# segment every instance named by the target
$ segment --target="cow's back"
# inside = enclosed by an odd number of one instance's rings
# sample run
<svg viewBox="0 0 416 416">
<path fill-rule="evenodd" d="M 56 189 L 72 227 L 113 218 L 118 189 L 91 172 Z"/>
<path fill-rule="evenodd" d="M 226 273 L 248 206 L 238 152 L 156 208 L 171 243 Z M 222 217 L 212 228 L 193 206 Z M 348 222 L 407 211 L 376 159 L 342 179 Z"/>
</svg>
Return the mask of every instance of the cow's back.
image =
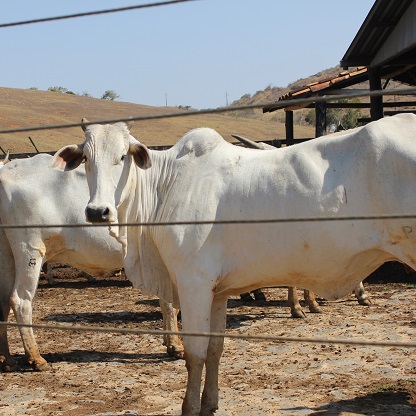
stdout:
<svg viewBox="0 0 416 416">
<path fill-rule="evenodd" d="M 155 233 L 162 256 L 172 269 L 183 270 L 183 263 L 190 267 L 189 253 L 198 251 L 194 267 L 209 264 L 211 274 L 220 276 L 216 287 L 217 293 L 235 294 L 255 286 L 278 284 L 305 287 L 329 298 L 336 298 L 344 295 L 382 263 L 395 258 L 408 261 L 409 253 L 392 248 L 400 238 L 409 238 L 403 229 L 416 229 L 416 222 L 407 220 L 397 223 L 382 221 L 295 221 L 299 218 L 367 216 L 413 212 L 416 200 L 413 190 L 413 179 L 416 175 L 416 153 L 412 139 L 416 134 L 416 117 L 405 115 L 373 123 L 363 128 L 274 151 L 258 151 L 236 147 L 215 138 L 215 146 L 204 146 L 205 152 L 182 152 L 172 163 L 175 179 L 163 201 L 165 207 L 170 208 L 158 212 L 160 221 L 189 221 L 293 219 L 290 223 L 269 223 L 265 224 L 177 226 Z M 196 142 L 205 138 L 196 136 L 204 130 L 193 131 L 192 147 L 187 143 L 186 149 L 196 149 Z"/>
</svg>

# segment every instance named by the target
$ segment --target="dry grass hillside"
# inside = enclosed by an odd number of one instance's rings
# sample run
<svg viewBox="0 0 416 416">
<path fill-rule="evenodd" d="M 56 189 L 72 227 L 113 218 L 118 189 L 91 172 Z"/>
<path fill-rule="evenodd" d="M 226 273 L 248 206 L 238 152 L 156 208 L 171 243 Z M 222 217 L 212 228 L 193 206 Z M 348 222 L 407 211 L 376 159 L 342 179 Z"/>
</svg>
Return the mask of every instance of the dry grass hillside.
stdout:
<svg viewBox="0 0 416 416">
<path fill-rule="evenodd" d="M 186 111 L 173 107 L 153 107 L 123 102 L 113 101 L 48 91 L 0 88 L 0 130 L 23 127 L 77 123 L 84 117 L 91 121 L 98 120 L 107 120 L 128 117 L 155 115 L 170 113 L 186 113 Z M 148 146 L 157 145 L 172 145 L 177 141 L 189 130 L 196 127 L 210 127 L 216 129 L 227 140 L 231 140 L 231 134 L 235 133 L 256 140 L 269 140 L 285 137 L 285 131 L 284 124 L 261 118 L 254 119 L 241 117 L 237 117 L 226 114 L 210 114 L 135 122 L 131 133 Z M 67 144 L 81 142 L 83 138 L 83 133 L 80 127 L 75 128 L 37 131 L 18 133 L 0 134 L 0 147 L 13 153 L 34 152 L 34 149 L 28 138 L 30 135 L 40 152 L 54 151 Z M 314 129 L 308 125 L 296 130 L 296 137 L 313 137 Z"/>
<path fill-rule="evenodd" d="M 338 65 L 331 68 L 323 70 L 306 78 L 303 78 L 289 84 L 285 87 L 274 87 L 270 86 L 252 95 L 246 94 L 236 101 L 232 103 L 233 106 L 246 105 L 254 105 L 274 102 L 278 100 L 282 95 L 299 90 L 310 84 L 327 79 L 336 77 L 344 70 Z M 245 117 L 259 118 L 272 121 L 280 122 L 284 122 L 284 112 L 280 111 L 269 113 L 263 115 L 261 110 L 247 110 L 243 113 Z M 309 110 L 305 109 L 296 111 L 294 115 L 295 132 L 301 126 L 306 124 L 305 117 Z M 403 101 L 414 100 L 414 97 L 398 96 L 386 96 L 383 101 Z M 369 89 L 368 81 L 353 85 L 348 89 Z M 391 80 L 388 85 L 388 89 L 395 89 L 402 88 L 407 86 Z M 365 109 L 361 111 L 362 116 L 369 116 L 369 111 Z M 368 102 L 369 100 L 366 96 L 357 100 L 363 102 Z"/>
<path fill-rule="evenodd" d="M 289 84 L 285 87 L 276 87 L 268 86 L 263 90 L 257 91 L 254 95 L 246 94 L 239 99 L 232 103 L 232 106 L 261 104 L 275 102 L 283 95 L 290 92 L 298 90 L 307 85 L 322 79 L 333 77 L 337 76 L 342 70 L 340 66 L 336 66 L 319 72 L 306 78 L 303 78 Z M 248 117 L 262 117 L 262 110 L 246 110 L 245 115 Z M 265 115 L 266 119 L 276 119 L 277 113 L 281 113 L 279 118 L 284 119 L 283 112 L 277 112 Z"/>
</svg>

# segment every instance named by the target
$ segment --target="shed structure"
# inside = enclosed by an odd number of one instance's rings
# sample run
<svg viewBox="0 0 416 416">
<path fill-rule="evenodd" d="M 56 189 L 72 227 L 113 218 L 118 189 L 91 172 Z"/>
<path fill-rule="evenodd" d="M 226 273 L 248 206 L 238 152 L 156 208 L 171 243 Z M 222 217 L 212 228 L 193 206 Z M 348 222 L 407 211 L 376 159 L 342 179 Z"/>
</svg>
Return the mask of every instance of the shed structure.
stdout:
<svg viewBox="0 0 416 416">
<path fill-rule="evenodd" d="M 299 98 L 317 97 L 331 94 L 348 93 L 347 88 L 368 80 L 370 91 L 379 90 L 387 87 L 389 81 L 393 80 L 411 86 L 416 86 L 416 0 L 376 0 L 348 49 L 340 62 L 342 68 L 349 71 L 341 72 L 338 77 L 324 79 L 303 88 L 280 97 L 278 101 Z M 344 107 L 346 106 L 334 103 L 317 103 L 301 107 L 290 107 L 285 108 L 286 118 L 286 145 L 294 144 L 293 123 L 293 111 L 300 108 L 315 107 L 316 123 L 315 137 L 326 134 L 326 109 L 332 107 Z M 388 104 L 383 102 L 383 96 L 371 97 L 369 107 L 372 121 L 384 117 L 384 109 Z M 277 110 L 276 106 L 271 105 L 263 108 L 263 112 L 271 112 Z M 409 102 L 406 104 L 416 106 L 416 102 Z"/>
</svg>

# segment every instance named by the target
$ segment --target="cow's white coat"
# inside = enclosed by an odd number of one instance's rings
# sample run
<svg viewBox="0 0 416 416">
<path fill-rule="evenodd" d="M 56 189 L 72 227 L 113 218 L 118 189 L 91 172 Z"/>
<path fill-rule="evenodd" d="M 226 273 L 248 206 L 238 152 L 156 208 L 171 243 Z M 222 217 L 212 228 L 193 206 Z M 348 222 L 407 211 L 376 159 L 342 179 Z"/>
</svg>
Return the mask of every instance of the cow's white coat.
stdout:
<svg viewBox="0 0 416 416">
<path fill-rule="evenodd" d="M 112 221 L 112 232 L 125 247 L 124 265 L 126 273 L 136 286 L 181 306 L 184 331 L 221 332 L 225 330 L 226 300 L 228 296 L 257 288 L 278 285 L 297 286 L 311 290 L 328 299 L 337 299 L 351 292 L 357 284 L 384 262 L 395 259 L 415 268 L 416 221 L 412 219 L 390 219 L 252 224 L 199 224 L 119 228 L 115 223 L 275 219 L 364 216 L 413 213 L 416 206 L 414 183 L 416 176 L 416 115 L 399 115 L 372 123 L 362 128 L 336 134 L 275 151 L 255 151 L 230 145 L 214 130 L 202 128 L 190 131 L 172 148 L 163 152 L 150 151 L 130 136 L 127 127 L 121 123 L 111 126 L 91 125 L 86 130 L 86 139 L 83 145 L 64 148 L 55 155 L 53 166 L 67 169 L 76 166 L 84 156 L 91 197 L 86 211 L 92 221 Z M 184 337 L 185 355 L 188 372 L 188 383 L 182 409 L 184 415 L 211 414 L 218 406 L 218 366 L 224 342 L 218 338 Z M 201 375 L 205 364 L 206 370 L 205 388 L 200 400 Z"/>
<path fill-rule="evenodd" d="M 61 262 L 70 264 L 95 276 L 102 275 L 123 266 L 122 251 L 121 244 L 111 237 L 105 227 L 85 228 L 28 228 L 0 229 L 0 314 L 6 322 L 12 307 L 17 323 L 32 324 L 32 302 L 35 294 L 42 265 L 45 261 Z M 32 158 L 12 161 L 0 169 L 0 218 L 3 225 L 8 224 L 19 225 L 74 224 L 85 223 L 85 216 L 83 212 L 88 201 L 89 194 L 83 167 L 66 174 L 62 172 L 50 169 L 51 155 L 39 155 Z M 47 369 L 47 363 L 41 355 L 31 328 L 19 328 L 24 346 L 26 358 L 33 367 L 39 370 Z M 5 326 L 0 326 L 0 363 L 5 371 L 9 371 L 15 369 L 15 364 L 10 355 Z M 165 302 L 161 302 L 165 328 L 176 330 L 176 312 Z M 170 353 L 180 356 L 181 346 L 177 336 L 172 339 L 164 339 Z"/>
</svg>

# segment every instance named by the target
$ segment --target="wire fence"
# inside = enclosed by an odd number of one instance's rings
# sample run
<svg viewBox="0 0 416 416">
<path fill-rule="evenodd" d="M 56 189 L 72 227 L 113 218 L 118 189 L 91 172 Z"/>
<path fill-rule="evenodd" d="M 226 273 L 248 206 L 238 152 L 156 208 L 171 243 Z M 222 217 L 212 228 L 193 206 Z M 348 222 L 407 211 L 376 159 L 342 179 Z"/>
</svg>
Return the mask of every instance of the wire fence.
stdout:
<svg viewBox="0 0 416 416">
<path fill-rule="evenodd" d="M 372 221 L 391 220 L 412 219 L 416 219 L 416 214 L 384 214 L 386 215 L 352 216 L 314 217 L 292 218 L 255 219 L 227 220 L 206 220 L 184 221 L 143 222 L 111 223 L 87 223 L 81 224 L 77 223 L 69 224 L 17 224 L 0 224 L 0 229 L 24 229 L 37 228 L 41 229 L 56 228 L 90 228 L 115 226 L 118 227 L 157 227 L 176 226 L 199 225 L 229 225 L 252 224 L 280 224 L 306 222 L 331 222 L 354 221 Z"/>
<path fill-rule="evenodd" d="M 0 322 L 0 326 L 30 327 L 34 329 L 72 331 L 127 333 L 139 335 L 172 335 L 213 337 L 236 338 L 250 340 L 267 340 L 273 342 L 322 343 L 369 346 L 409 348 L 416 348 L 416 343 L 396 342 L 376 342 L 357 340 L 353 340 L 314 338 L 279 337 L 271 335 L 232 334 L 199 332 L 146 330 L 119 328 L 108 328 L 85 326 L 70 326 L 33 324 L 29 325 L 6 322 Z M 289 102 L 280 102 L 232 107 L 166 114 L 93 121 L 77 123 L 29 127 L 21 128 L 0 130 L 0 133 L 12 133 L 39 130 L 59 129 L 97 124 L 103 124 L 127 121 L 141 121 L 177 117 L 182 117 L 231 111 L 242 110 L 249 108 L 262 108 L 271 104 L 282 109 L 290 105 L 307 104 L 314 102 L 320 102 L 366 96 L 397 95 L 402 95 L 416 94 L 416 88 L 405 88 L 407 89 L 390 91 L 382 90 L 363 93 L 363 92 L 333 96 L 314 97 L 305 99 L 296 99 Z M 333 217 L 281 218 L 263 219 L 195 221 L 160 222 L 144 222 L 122 223 L 112 224 L 117 226 L 136 227 L 182 226 L 189 225 L 226 225 L 249 224 L 277 224 L 307 222 L 318 222 L 378 220 L 388 220 L 411 219 L 416 218 L 416 214 L 394 214 L 388 215 Z M 13 224 L 0 224 L 0 228 L 5 229 L 40 228 L 69 228 L 92 227 L 108 227 L 109 223 L 89 224 L 33 224 L 29 225 Z"/>
<path fill-rule="evenodd" d="M 416 343 L 408 342 L 378 341 L 366 341 L 350 339 L 311 338 L 305 337 L 293 337 L 266 335 L 238 334 L 231 334 L 212 332 L 171 331 L 163 330 L 145 330 L 126 328 L 109 328 L 94 326 L 66 325 L 28 324 L 23 324 L 0 322 L 0 326 L 10 326 L 22 328 L 27 327 L 35 329 L 69 331 L 124 334 L 143 335 L 173 335 L 199 337 L 207 337 L 252 340 L 259 340 L 277 342 L 315 343 L 322 344 L 334 344 L 347 345 L 370 346 L 383 347 L 416 348 Z"/>
<path fill-rule="evenodd" d="M 395 95 L 416 95 L 416 88 L 402 88 L 404 89 L 351 92 L 347 94 L 327 95 L 250 105 L 232 106 L 192 111 L 171 113 L 156 115 L 140 116 L 64 124 L 24 127 L 9 129 L 1 129 L 0 134 L 8 134 L 22 132 L 70 128 L 95 124 L 104 124 L 129 121 L 142 121 L 181 117 L 188 117 L 207 114 L 223 113 L 268 107 L 272 106 L 276 111 L 291 106 L 303 105 L 363 97 L 371 97 Z M 265 340 L 275 342 L 317 343 L 386 347 L 411 348 L 416 348 L 416 343 L 402 342 L 378 342 L 355 340 L 274 336 L 270 335 L 235 334 L 179 331 L 165 331 L 122 328 L 108 328 L 88 326 L 25 324 L 6 322 L 0 322 L 0 326 L 21 327 L 29 327 L 34 329 L 70 331 L 107 332 L 123 334 L 148 335 L 171 335 L 234 338 L 250 340 Z M 381 220 L 408 219 L 416 219 L 416 214 L 393 214 L 389 215 L 336 217 L 259 219 L 208 221 L 154 222 L 128 223 L 114 224 L 118 226 L 169 226 L 202 225 L 262 224 L 306 222 L 342 221 Z M 171 0 L 133 6 L 59 16 L 0 24 L 0 28 L 47 22 L 142 9 L 165 6 L 195 1 L 197 0 Z M 0 224 L 0 228 L 4 229 L 17 228 L 63 228 L 86 227 L 108 227 L 110 224 L 34 224 L 30 225 L 10 224 Z"/>
</svg>

